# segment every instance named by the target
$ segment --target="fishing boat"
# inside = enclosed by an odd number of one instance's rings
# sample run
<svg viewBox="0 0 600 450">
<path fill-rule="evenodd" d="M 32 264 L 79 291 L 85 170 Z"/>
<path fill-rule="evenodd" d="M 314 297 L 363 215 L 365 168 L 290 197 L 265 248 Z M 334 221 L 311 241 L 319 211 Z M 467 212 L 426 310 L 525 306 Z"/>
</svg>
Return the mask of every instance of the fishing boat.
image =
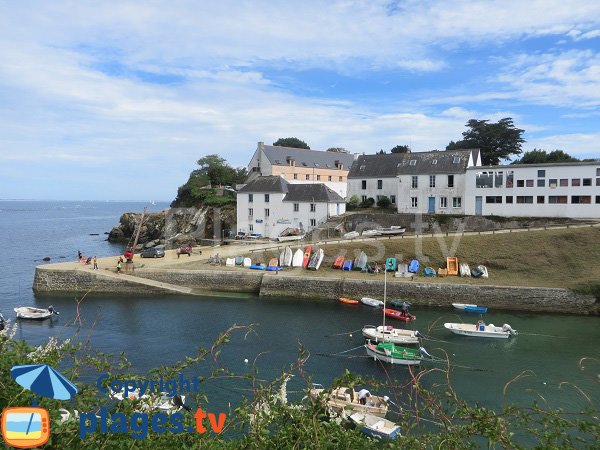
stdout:
<svg viewBox="0 0 600 450">
<path fill-rule="evenodd" d="M 487 313 L 487 307 L 480 306 L 472 304 L 452 303 L 453 307 L 459 310 L 462 310 L 466 312 L 483 313 Z"/>
<path fill-rule="evenodd" d="M 367 256 L 364 251 L 363 253 L 362 250 L 358 257 L 356 260 L 355 267 L 361 270 L 365 270 L 365 269 L 367 265 Z"/>
<path fill-rule="evenodd" d="M 292 263 L 291 266 L 294 267 L 302 267 L 303 261 L 303 257 L 304 255 L 301 249 L 297 249 L 292 259 Z"/>
<path fill-rule="evenodd" d="M 53 306 L 50 306 L 46 309 L 30 307 L 20 307 L 14 308 L 18 319 L 43 320 L 51 317 L 55 314 L 57 315 L 60 313 L 58 311 L 54 310 Z"/>
<path fill-rule="evenodd" d="M 348 240 L 356 238 L 360 236 L 360 233 L 357 231 L 354 231 L 346 233 L 343 236 L 344 239 L 348 239 Z"/>
<path fill-rule="evenodd" d="M 345 259 L 343 256 L 338 256 L 335 260 L 332 266 L 333 269 L 340 269 L 343 267 Z"/>
<path fill-rule="evenodd" d="M 376 342 L 391 342 L 395 344 L 418 344 L 420 335 L 418 331 L 399 329 L 392 326 L 381 326 L 365 325 L 362 330 L 362 334 L 366 338 Z"/>
<path fill-rule="evenodd" d="M 350 419 L 363 433 L 376 439 L 393 440 L 401 436 L 400 427 L 393 422 L 384 418 L 382 418 L 366 413 L 355 413 L 350 415 Z"/>
<path fill-rule="evenodd" d="M 410 313 L 389 308 L 384 308 L 384 312 L 385 316 L 398 320 L 406 322 L 416 320 L 416 316 L 411 314 Z"/>
<path fill-rule="evenodd" d="M 383 418 L 386 414 L 388 410 L 387 396 L 382 397 L 371 395 L 369 402 L 364 405 L 359 402 L 359 397 L 358 392 L 351 388 L 343 387 L 334 388 L 330 393 L 325 391 L 322 385 L 318 384 L 313 384 L 313 388 L 309 390 L 309 397 L 314 400 L 322 396 L 326 402 L 327 406 L 337 413 L 342 415 L 346 414 L 361 413 L 366 413 Z"/>
<path fill-rule="evenodd" d="M 302 267 L 306 269 L 310 261 L 312 252 L 312 248 L 310 245 L 306 247 L 303 258 Z"/>
<path fill-rule="evenodd" d="M 383 305 L 383 301 L 367 297 L 363 297 L 360 301 L 364 304 L 368 306 L 375 307 L 382 307 Z"/>
<path fill-rule="evenodd" d="M 382 234 L 380 231 L 376 230 L 366 230 L 362 232 L 361 236 L 364 237 L 368 237 L 381 236 Z"/>
<path fill-rule="evenodd" d="M 279 260 L 279 265 L 283 267 L 287 267 L 291 266 L 293 256 L 291 248 L 288 246 L 281 252 Z"/>
<path fill-rule="evenodd" d="M 324 253 L 323 249 L 319 249 L 318 251 L 314 253 L 308 265 L 307 269 L 312 270 L 317 270 L 319 269 L 324 257 Z"/>
<path fill-rule="evenodd" d="M 486 325 L 484 321 L 478 321 L 478 324 L 452 323 L 445 323 L 444 327 L 449 330 L 454 334 L 474 337 L 495 338 L 508 338 L 511 336 L 515 336 L 519 333 L 506 323 L 502 327 L 498 327 L 492 324 Z"/>
<path fill-rule="evenodd" d="M 339 302 L 349 304 L 355 305 L 359 304 L 359 301 L 354 299 L 344 298 L 346 297 L 341 297 L 337 299 Z"/>
<path fill-rule="evenodd" d="M 396 235 L 405 233 L 406 230 L 407 229 L 401 226 L 392 226 L 388 228 L 379 228 L 375 231 L 377 231 L 382 235 Z"/>
<path fill-rule="evenodd" d="M 343 262 L 342 271 L 351 271 L 353 266 L 353 260 L 351 259 L 349 259 Z"/>
<path fill-rule="evenodd" d="M 406 365 L 419 365 L 423 359 L 423 355 L 421 353 L 421 349 L 409 348 L 397 345 L 391 342 L 382 342 L 376 343 L 368 342 L 365 346 L 367 351 L 367 355 L 371 356 L 375 359 L 393 364 Z"/>
</svg>

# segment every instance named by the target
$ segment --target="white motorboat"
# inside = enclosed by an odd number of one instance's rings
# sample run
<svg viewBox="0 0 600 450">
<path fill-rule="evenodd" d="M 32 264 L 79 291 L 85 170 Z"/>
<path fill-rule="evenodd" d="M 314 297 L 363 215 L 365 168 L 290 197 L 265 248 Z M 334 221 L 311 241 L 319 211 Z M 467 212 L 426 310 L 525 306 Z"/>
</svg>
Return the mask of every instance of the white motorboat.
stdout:
<svg viewBox="0 0 600 450">
<path fill-rule="evenodd" d="M 395 344 L 418 344 L 420 335 L 418 331 L 395 328 L 392 326 L 383 326 L 365 325 L 362 330 L 362 334 L 366 338 L 376 342 L 391 342 Z"/>
<path fill-rule="evenodd" d="M 487 325 L 482 321 L 478 321 L 477 324 L 453 323 L 445 323 L 444 327 L 449 330 L 454 334 L 474 337 L 497 338 L 508 338 L 511 336 L 515 336 L 519 333 L 506 323 L 501 328 L 492 324 Z"/>
<path fill-rule="evenodd" d="M 345 234 L 343 236 L 344 239 L 352 239 L 356 238 L 360 236 L 360 233 L 357 231 L 353 231 Z"/>
<path fill-rule="evenodd" d="M 405 233 L 406 229 L 406 228 L 399 226 L 392 226 L 388 228 L 379 228 L 375 231 L 377 231 L 382 235 L 392 235 L 401 234 Z"/>
<path fill-rule="evenodd" d="M 375 307 L 382 307 L 384 303 L 383 302 L 383 301 L 367 297 L 363 297 L 360 301 L 364 304 L 368 306 Z"/>
<path fill-rule="evenodd" d="M 43 320 L 49 318 L 55 314 L 58 316 L 59 312 L 54 310 L 53 306 L 50 306 L 46 309 L 30 307 L 20 307 L 14 308 L 18 319 Z"/>
<path fill-rule="evenodd" d="M 465 263 L 460 263 L 459 266 L 459 275 L 462 277 L 471 277 L 471 271 L 469 265 Z"/>
<path fill-rule="evenodd" d="M 322 385 L 317 384 L 313 384 L 313 388 L 309 390 L 309 397 L 314 400 L 323 395 L 328 407 L 338 414 L 342 416 L 355 413 L 366 413 L 381 418 L 385 417 L 388 410 L 388 402 L 389 398 L 386 396 L 382 397 L 373 395 L 369 398 L 369 402 L 363 405 L 359 401 L 359 397 L 358 392 L 351 388 L 343 387 L 334 388 L 330 393 L 325 391 Z"/>
<path fill-rule="evenodd" d="M 384 418 L 382 418 L 366 413 L 356 413 L 350 415 L 350 419 L 358 428 L 359 426 L 361 432 L 377 439 L 382 439 L 393 440 L 401 436 L 400 427 L 393 422 Z"/>
<path fill-rule="evenodd" d="M 361 235 L 362 237 L 366 237 L 381 236 L 382 234 L 380 231 L 376 230 L 364 230 Z"/>
<path fill-rule="evenodd" d="M 304 255 L 303 251 L 299 248 L 294 254 L 293 259 L 292 257 L 292 262 L 291 266 L 294 267 L 302 267 L 303 263 Z"/>
</svg>

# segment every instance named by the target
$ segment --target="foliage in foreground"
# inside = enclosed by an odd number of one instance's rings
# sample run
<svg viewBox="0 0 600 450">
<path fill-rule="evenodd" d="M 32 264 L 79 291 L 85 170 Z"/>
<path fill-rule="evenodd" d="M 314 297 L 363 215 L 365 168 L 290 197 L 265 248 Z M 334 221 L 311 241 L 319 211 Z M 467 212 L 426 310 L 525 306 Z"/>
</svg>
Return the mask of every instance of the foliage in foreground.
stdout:
<svg viewBox="0 0 600 450">
<path fill-rule="evenodd" d="M 540 448 L 593 448 L 600 439 L 598 411 L 593 409 L 574 414 L 546 409 L 535 404 L 529 408 L 505 407 L 499 412 L 461 401 L 450 386 L 449 367 L 410 372 L 410 379 L 405 385 L 383 384 L 371 379 L 363 379 L 346 371 L 333 385 L 340 386 L 372 386 L 375 390 L 390 392 L 394 406 L 403 409 L 399 420 L 404 436 L 393 443 L 382 443 L 369 439 L 340 418 L 332 418 L 328 415 L 323 401 L 305 402 L 301 404 L 287 403 L 286 384 L 293 372 L 310 386 L 310 381 L 303 367 L 309 356 L 301 349 L 297 362 L 278 379 L 270 383 L 261 382 L 256 376 L 237 376 L 222 366 L 219 360 L 219 354 L 233 332 L 248 331 L 252 328 L 233 326 L 217 339 L 211 349 L 199 349 L 197 354 L 169 367 L 162 367 L 152 372 L 152 377 L 173 378 L 183 371 L 193 369 L 207 374 L 200 381 L 220 379 L 243 379 L 253 384 L 253 391 L 236 410 L 229 412 L 223 434 L 204 433 L 158 434 L 150 432 L 146 439 L 133 440 L 130 434 L 103 434 L 95 432 L 80 440 L 78 421 L 59 422 L 58 408 L 64 407 L 70 410 L 95 411 L 107 397 L 99 396 L 96 386 L 79 382 L 81 376 L 102 372 L 114 379 L 137 378 L 130 375 L 131 367 L 123 355 L 92 354 L 84 343 L 58 342 L 53 338 L 35 349 L 22 341 L 12 339 L 15 328 L 10 326 L 0 334 L 0 408 L 30 405 L 34 396 L 13 382 L 9 374 L 10 367 L 18 364 L 47 363 L 57 368 L 78 384 L 81 392 L 69 404 L 41 398 L 40 405 L 50 411 L 52 419 L 52 437 L 44 448 L 55 449 L 195 448 L 220 449 L 250 448 L 363 449 L 378 447 L 412 449 L 435 448 Z M 122 402 L 112 405 L 112 412 L 120 411 L 129 417 L 135 412 L 137 403 Z M 426 387 L 426 376 L 442 374 L 446 381 L 435 387 Z M 199 392 L 191 403 L 201 405 L 207 403 L 206 392 Z M 193 415 L 187 414 L 184 426 L 194 426 Z"/>
</svg>

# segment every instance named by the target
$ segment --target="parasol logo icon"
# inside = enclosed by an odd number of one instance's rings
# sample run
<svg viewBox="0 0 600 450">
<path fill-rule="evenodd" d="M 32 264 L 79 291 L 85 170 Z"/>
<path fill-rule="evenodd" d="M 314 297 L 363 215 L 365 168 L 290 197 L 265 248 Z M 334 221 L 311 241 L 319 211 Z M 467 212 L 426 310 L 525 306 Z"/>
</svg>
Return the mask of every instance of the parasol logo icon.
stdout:
<svg viewBox="0 0 600 450">
<path fill-rule="evenodd" d="M 46 443 L 50 436 L 50 425 L 49 414 L 47 410 L 43 408 L 33 407 L 11 407 L 3 410 L 1 421 L 1 427 L 2 435 L 6 444 L 18 448 L 31 448 L 40 446 Z"/>
</svg>

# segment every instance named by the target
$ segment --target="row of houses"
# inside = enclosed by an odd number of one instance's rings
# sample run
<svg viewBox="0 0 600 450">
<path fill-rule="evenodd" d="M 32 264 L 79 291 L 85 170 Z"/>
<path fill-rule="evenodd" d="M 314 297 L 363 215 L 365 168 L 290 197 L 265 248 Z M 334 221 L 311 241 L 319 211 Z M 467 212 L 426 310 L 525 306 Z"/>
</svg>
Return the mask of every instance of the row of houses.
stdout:
<svg viewBox="0 0 600 450">
<path fill-rule="evenodd" d="M 272 238 L 276 237 L 286 228 L 299 228 L 309 231 L 331 217 L 345 213 L 346 201 L 355 196 L 360 202 L 372 198 L 376 202 L 386 196 L 393 207 L 399 213 L 430 214 L 487 215 L 514 217 L 549 217 L 600 218 L 600 161 L 550 164 L 482 166 L 479 149 L 389 154 L 359 155 L 263 145 L 260 141 L 248 167 L 249 175 L 247 182 L 237 193 L 237 224 L 239 232 L 258 234 Z"/>
</svg>

